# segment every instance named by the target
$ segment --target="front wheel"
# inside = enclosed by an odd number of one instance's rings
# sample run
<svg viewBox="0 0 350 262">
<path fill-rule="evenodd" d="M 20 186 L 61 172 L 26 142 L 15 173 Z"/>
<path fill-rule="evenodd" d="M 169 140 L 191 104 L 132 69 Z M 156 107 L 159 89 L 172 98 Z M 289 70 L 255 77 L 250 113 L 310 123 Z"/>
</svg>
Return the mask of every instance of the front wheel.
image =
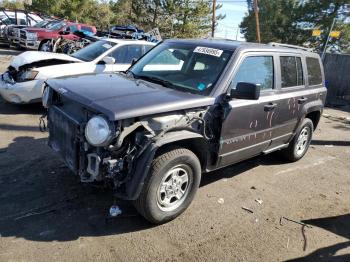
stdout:
<svg viewBox="0 0 350 262">
<path fill-rule="evenodd" d="M 155 159 L 153 160 L 151 169 L 144 186 L 140 195 L 134 204 L 139 213 L 152 223 L 159 224 L 167 222 L 175 218 L 185 211 L 192 201 L 200 184 L 201 174 L 201 168 L 199 160 L 193 152 L 184 148 L 174 148 L 160 155 Z"/>
<path fill-rule="evenodd" d="M 313 123 L 310 119 L 306 118 L 305 118 L 302 123 L 298 133 L 296 135 L 285 150 L 283 150 L 283 154 L 286 159 L 293 162 L 297 161 L 303 157 L 306 153 L 309 147 L 312 138 L 313 130 Z"/>
</svg>

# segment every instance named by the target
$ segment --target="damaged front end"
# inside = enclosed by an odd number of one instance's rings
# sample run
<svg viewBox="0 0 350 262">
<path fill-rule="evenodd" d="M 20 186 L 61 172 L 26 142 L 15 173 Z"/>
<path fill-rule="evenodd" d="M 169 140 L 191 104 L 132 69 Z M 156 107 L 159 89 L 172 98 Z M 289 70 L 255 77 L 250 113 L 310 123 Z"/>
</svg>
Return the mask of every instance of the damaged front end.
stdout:
<svg viewBox="0 0 350 262">
<path fill-rule="evenodd" d="M 184 110 L 156 115 L 113 121 L 109 121 L 106 116 L 70 101 L 60 94 L 66 91 L 62 89 L 57 92 L 47 88 L 45 92 L 49 92 L 52 94 L 45 94 L 43 103 L 48 105 L 49 146 L 61 154 L 66 163 L 73 172 L 79 175 L 82 182 L 103 181 L 112 184 L 118 197 L 130 200 L 136 199 L 141 189 L 157 149 L 163 145 L 179 140 L 184 141 L 190 138 L 200 139 L 208 143 L 214 140 L 216 131 L 208 128 L 207 122 L 212 121 L 211 115 L 208 111 L 208 107 Z"/>
</svg>

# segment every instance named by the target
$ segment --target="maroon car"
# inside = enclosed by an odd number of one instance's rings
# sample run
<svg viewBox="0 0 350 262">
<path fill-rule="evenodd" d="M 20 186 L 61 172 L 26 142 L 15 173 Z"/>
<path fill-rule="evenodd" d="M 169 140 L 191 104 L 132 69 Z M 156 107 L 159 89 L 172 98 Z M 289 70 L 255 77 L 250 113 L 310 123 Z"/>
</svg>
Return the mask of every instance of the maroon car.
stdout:
<svg viewBox="0 0 350 262">
<path fill-rule="evenodd" d="M 62 36 L 65 39 L 69 39 L 72 40 L 80 38 L 72 33 L 79 30 L 91 32 L 92 34 L 96 34 L 96 28 L 97 27 L 79 23 L 73 23 L 62 20 L 57 22 L 46 28 L 37 28 L 31 27 L 20 30 L 20 46 L 24 48 L 29 49 L 43 51 L 52 51 L 53 42 Z"/>
</svg>

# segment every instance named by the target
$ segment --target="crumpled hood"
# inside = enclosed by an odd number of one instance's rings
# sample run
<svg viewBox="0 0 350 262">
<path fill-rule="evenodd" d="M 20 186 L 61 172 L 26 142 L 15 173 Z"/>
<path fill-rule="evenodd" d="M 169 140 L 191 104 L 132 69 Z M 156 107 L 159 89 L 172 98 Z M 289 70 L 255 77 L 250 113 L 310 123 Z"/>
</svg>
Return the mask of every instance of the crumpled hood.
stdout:
<svg viewBox="0 0 350 262">
<path fill-rule="evenodd" d="M 58 79 L 51 79 L 47 81 L 47 84 L 62 95 L 78 102 L 90 108 L 106 115 L 112 121 L 161 113 L 213 105 L 215 101 L 215 97 L 210 97 L 192 94 L 167 88 L 159 85 L 141 80 L 137 80 L 131 79 L 121 74 L 98 74 L 96 75 L 89 75 Z"/>
<path fill-rule="evenodd" d="M 17 71 L 21 66 L 37 62 L 47 60 L 56 60 L 67 61 L 78 62 L 82 62 L 82 61 L 78 59 L 65 54 L 57 53 L 46 52 L 32 51 L 27 51 L 13 58 L 10 65 L 16 69 Z"/>
</svg>

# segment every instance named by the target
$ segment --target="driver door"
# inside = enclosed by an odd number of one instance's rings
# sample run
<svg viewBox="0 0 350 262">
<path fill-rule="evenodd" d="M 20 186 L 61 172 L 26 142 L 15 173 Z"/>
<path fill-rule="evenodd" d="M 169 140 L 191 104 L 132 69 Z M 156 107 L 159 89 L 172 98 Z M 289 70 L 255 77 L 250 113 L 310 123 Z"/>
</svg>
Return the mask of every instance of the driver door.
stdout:
<svg viewBox="0 0 350 262">
<path fill-rule="evenodd" d="M 276 77 L 274 73 L 276 66 L 276 60 L 273 54 L 266 54 L 262 55 L 258 54 L 250 54 L 245 56 L 240 60 L 238 68 L 235 72 L 229 87 L 230 90 L 236 88 L 238 82 L 243 82 L 252 83 L 261 85 L 261 90 L 259 100 L 231 99 L 225 106 L 225 113 L 221 131 L 219 158 L 218 166 L 220 167 L 232 164 L 259 154 L 266 149 L 267 149 L 271 142 L 273 134 L 274 123 L 273 119 L 274 115 L 274 111 L 277 104 L 272 102 L 275 92 Z"/>
</svg>

